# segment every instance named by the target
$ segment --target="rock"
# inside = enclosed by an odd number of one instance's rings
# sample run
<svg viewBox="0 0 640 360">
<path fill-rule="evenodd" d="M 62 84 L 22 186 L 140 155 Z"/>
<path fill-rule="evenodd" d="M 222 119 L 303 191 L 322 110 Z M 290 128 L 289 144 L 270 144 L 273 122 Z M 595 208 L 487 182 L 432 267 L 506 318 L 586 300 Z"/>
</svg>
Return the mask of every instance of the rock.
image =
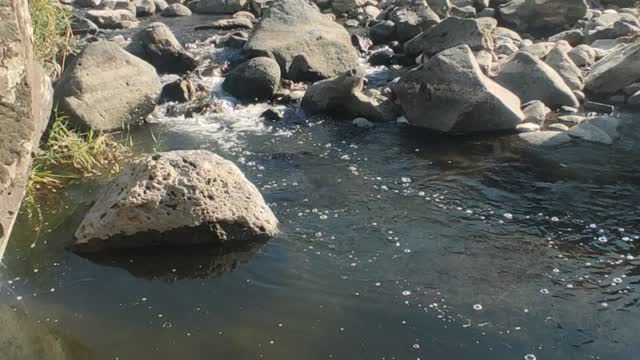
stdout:
<svg viewBox="0 0 640 360">
<path fill-rule="evenodd" d="M 368 60 L 372 66 L 387 66 L 391 65 L 394 57 L 394 53 L 392 49 L 385 49 L 379 50 L 371 54 Z"/>
<path fill-rule="evenodd" d="M 449 17 L 451 9 L 453 6 L 450 1 L 451 0 L 430 0 L 428 1 L 430 6 L 439 17 L 444 18 Z"/>
<path fill-rule="evenodd" d="M 80 7 L 87 8 L 94 8 L 100 5 L 100 4 L 102 0 L 77 0 L 73 3 L 76 5 Z"/>
<path fill-rule="evenodd" d="M 307 90 L 301 102 L 301 107 L 308 115 L 323 114 L 350 115 L 348 116 L 363 117 L 375 121 L 383 121 L 392 119 L 393 115 L 384 102 L 372 97 L 365 95 L 362 91 L 364 87 L 364 72 L 353 69 L 336 78 L 320 81 L 310 86 Z"/>
<path fill-rule="evenodd" d="M 411 125 L 449 133 L 465 133 L 487 131 L 512 130 L 523 120 L 524 115 L 520 110 L 520 100 L 512 93 L 485 76 L 482 72 L 473 54 L 466 44 L 442 51 L 423 64 L 404 75 L 391 87 L 398 104 Z"/>
<path fill-rule="evenodd" d="M 279 65 L 284 78 L 294 81 L 335 77 L 358 66 L 358 55 L 356 50 L 352 45 L 350 36 L 343 27 L 329 19 L 318 11 L 316 7 L 303 0 L 278 0 L 260 20 L 244 49 L 249 57 L 265 56 L 275 59 Z M 294 62 L 298 62 L 293 71 L 290 71 Z"/>
<path fill-rule="evenodd" d="M 34 56 L 32 44 L 33 31 L 27 0 L 0 0 L 0 73 L 0 135 L 0 260 L 4 252 L 23 198 L 31 170 L 32 154 L 36 152 L 41 136 L 47 125 L 51 111 L 53 100 L 51 81 Z M 0 324 L 0 329 L 12 332 Z M 28 355 L 14 359 L 28 359 Z M 8 356 L 5 348 L 2 357 Z M 28 353 L 31 349 L 23 349 Z"/>
<path fill-rule="evenodd" d="M 138 24 L 134 15 L 128 10 L 118 9 L 116 10 L 90 10 L 86 12 L 86 18 L 96 24 L 100 29 L 123 29 L 135 27 Z"/>
<path fill-rule="evenodd" d="M 476 16 L 476 8 L 470 5 L 469 5 L 461 7 L 455 6 L 454 5 L 451 9 L 451 15 L 454 16 L 466 18 L 475 18 Z"/>
<path fill-rule="evenodd" d="M 548 115 L 551 111 L 549 108 L 547 108 L 543 102 L 536 100 L 523 105 L 523 112 L 525 116 L 524 122 L 534 123 L 539 125 L 543 125 Z"/>
<path fill-rule="evenodd" d="M 518 51 L 529 54 L 539 59 L 542 59 L 547 56 L 547 55 L 555 45 L 555 43 L 547 42 L 542 42 L 524 46 Z"/>
<path fill-rule="evenodd" d="M 364 6 L 368 2 L 365 0 L 332 0 L 331 7 L 338 13 L 345 13 L 357 8 Z"/>
<path fill-rule="evenodd" d="M 580 67 L 588 67 L 592 66 L 595 62 L 596 56 L 596 51 L 588 45 L 579 45 L 571 50 L 567 54 L 576 65 Z"/>
<path fill-rule="evenodd" d="M 78 15 L 74 14 L 71 19 L 71 28 L 74 35 L 80 35 L 80 36 L 88 34 L 95 34 L 99 31 L 99 27 L 95 24 L 89 20 L 85 18 Z"/>
<path fill-rule="evenodd" d="M 247 0 L 199 0 L 195 6 L 194 10 L 196 13 L 217 14 L 232 14 L 240 11 L 245 10 L 249 7 L 250 2 Z"/>
<path fill-rule="evenodd" d="M 167 8 L 169 4 L 164 0 L 154 0 L 156 11 L 162 11 L 166 8 Z"/>
<path fill-rule="evenodd" d="M 484 50 L 492 50 L 494 46 L 492 32 L 496 27 L 496 20 L 483 22 L 473 19 L 466 19 L 455 17 L 450 17 L 426 30 L 422 33 L 404 44 L 406 54 L 415 55 L 424 54 L 430 57 L 446 49 L 462 45 L 466 45 L 475 51 Z"/>
<path fill-rule="evenodd" d="M 199 25 L 194 27 L 195 30 L 201 30 L 216 29 L 220 30 L 241 29 L 253 29 L 253 23 L 250 19 L 244 18 L 232 18 L 230 19 L 222 19 L 216 20 L 210 23 L 211 24 Z"/>
<path fill-rule="evenodd" d="M 627 85 L 623 90 L 624 94 L 629 95 L 633 95 L 640 91 L 640 82 L 634 82 L 634 83 Z"/>
<path fill-rule="evenodd" d="M 194 99 L 196 91 L 191 81 L 187 79 L 178 79 L 163 86 L 159 99 L 159 103 L 171 102 L 175 102 L 182 103 L 190 101 Z"/>
<path fill-rule="evenodd" d="M 569 129 L 569 127 L 561 123 L 556 123 L 549 125 L 547 128 L 551 130 L 560 131 L 568 131 Z"/>
<path fill-rule="evenodd" d="M 555 107 L 564 105 L 573 106 L 579 106 L 579 103 L 572 91 L 565 83 L 558 73 L 542 61 L 527 53 L 523 52 L 519 52 L 513 56 L 513 58 L 503 65 L 494 80 L 520 97 L 522 101 L 527 102 L 533 100 L 540 100 L 550 107 Z"/>
<path fill-rule="evenodd" d="M 582 72 L 571 59 L 565 51 L 561 49 L 561 46 L 555 46 L 547 55 L 545 59 L 546 64 L 555 70 L 560 76 L 568 87 L 573 90 L 582 90 L 584 87 L 584 80 L 582 74 Z"/>
<path fill-rule="evenodd" d="M 74 126 L 104 131 L 116 130 L 132 124 L 136 124 L 153 111 L 158 96 L 161 90 L 161 84 L 154 68 L 146 62 L 130 54 L 115 44 L 107 41 L 99 41 L 90 44 L 69 64 L 56 85 L 55 94 L 56 102 L 61 113 L 69 117 L 69 122 Z"/>
<path fill-rule="evenodd" d="M 168 26 L 160 22 L 154 22 L 135 34 L 126 49 L 131 53 L 149 62 L 161 73 L 169 73 L 182 74 L 194 70 L 198 65 L 196 59 L 182 47 Z"/>
<path fill-rule="evenodd" d="M 527 143 L 532 146 L 541 147 L 557 147 L 568 144 L 572 141 L 570 136 L 569 136 L 563 131 L 540 131 L 536 132 L 522 133 L 518 135 L 520 139 L 524 140 Z"/>
<path fill-rule="evenodd" d="M 526 123 L 518 124 L 516 127 L 516 131 L 521 133 L 536 132 L 540 131 L 541 126 L 537 124 L 528 122 L 530 123 Z"/>
<path fill-rule="evenodd" d="M 579 138 L 585 141 L 600 143 L 609 145 L 611 144 L 620 137 L 618 129 L 620 125 L 620 120 L 616 118 L 608 116 L 599 117 L 588 119 L 570 128 L 567 134 L 575 138 Z"/>
<path fill-rule="evenodd" d="M 579 102 L 584 102 L 586 98 L 586 96 L 583 91 L 575 90 L 573 92 L 576 97 L 577 98 Z"/>
<path fill-rule="evenodd" d="M 613 94 L 621 90 L 626 86 L 640 80 L 640 41 L 619 51 L 614 51 L 599 61 L 592 67 L 591 71 L 585 79 L 586 86 L 586 90 L 591 93 L 601 95 Z"/>
<path fill-rule="evenodd" d="M 380 22 L 373 26 L 369 28 L 368 32 L 372 42 L 375 44 L 384 44 L 389 42 L 395 39 L 396 30 L 396 26 L 394 22 L 388 20 L 386 21 Z"/>
<path fill-rule="evenodd" d="M 630 96 L 627 101 L 627 105 L 636 107 L 640 105 L 640 89 L 639 91 L 631 95 Z"/>
<path fill-rule="evenodd" d="M 151 155 L 132 163 L 107 186 L 84 218 L 77 231 L 71 248 L 78 252 L 94 252 L 115 248 L 137 248 L 163 245 L 184 246 L 203 244 L 222 246 L 231 246 L 255 240 L 263 240 L 278 233 L 278 222 L 258 190 L 233 163 L 207 151 L 195 150 L 191 151 L 175 151 Z"/>
<path fill-rule="evenodd" d="M 548 41 L 551 42 L 566 41 L 572 46 L 576 46 L 581 44 L 584 40 L 584 34 L 582 30 L 578 29 L 570 29 L 572 30 L 567 30 L 559 33 L 550 37 L 549 37 Z"/>
<path fill-rule="evenodd" d="M 224 90 L 236 97 L 247 100 L 267 100 L 273 97 L 279 87 L 281 77 L 280 68 L 278 64 L 275 60 L 264 57 L 250 59 L 250 60 L 238 66 L 226 76 L 222 86 Z"/>
<path fill-rule="evenodd" d="M 284 111 L 275 108 L 271 108 L 266 110 L 262 113 L 260 117 L 266 120 L 275 122 L 278 121 L 282 121 L 284 117 Z"/>
<path fill-rule="evenodd" d="M 423 31 L 440 22 L 440 18 L 429 6 L 425 0 L 405 0 L 389 14 L 388 19 L 394 22 L 395 26 L 395 39 L 403 43 L 411 39 Z"/>
<path fill-rule="evenodd" d="M 579 115 L 564 115 L 558 117 L 558 121 L 565 122 L 563 123 L 577 124 L 585 120 L 587 118 L 586 117 Z"/>
<path fill-rule="evenodd" d="M 352 19 L 348 19 L 344 24 L 345 27 L 350 28 L 356 28 L 360 26 L 360 24 L 358 20 Z"/>
<path fill-rule="evenodd" d="M 503 5 L 498 7 L 498 15 L 501 20 L 513 29 L 519 32 L 531 33 L 540 36 L 549 36 L 572 27 L 579 20 L 585 17 L 588 8 L 585 0 L 513 0 Z"/>
<path fill-rule="evenodd" d="M 171 4 L 163 10 L 162 9 L 161 15 L 165 17 L 173 17 L 190 16 L 192 15 L 192 11 L 187 7 L 186 6 L 179 3 L 173 3 L 175 4 Z"/>
<path fill-rule="evenodd" d="M 609 13 L 611 14 L 604 14 L 601 16 L 588 22 L 585 27 L 587 42 L 592 43 L 597 40 L 610 39 L 614 39 L 625 36 L 636 35 L 640 32 L 640 22 L 636 16 L 629 14 Z"/>
<path fill-rule="evenodd" d="M 482 50 L 474 52 L 474 55 L 483 73 L 488 76 L 491 74 L 491 70 L 492 68 L 494 55 L 490 52 L 485 50 Z"/>
<path fill-rule="evenodd" d="M 375 126 L 375 124 L 364 118 L 357 118 L 352 121 L 352 124 L 360 128 L 374 128 Z"/>
<path fill-rule="evenodd" d="M 136 16 L 140 17 L 141 16 L 151 16 L 155 14 L 156 10 L 156 4 L 154 0 L 136 0 Z"/>
</svg>

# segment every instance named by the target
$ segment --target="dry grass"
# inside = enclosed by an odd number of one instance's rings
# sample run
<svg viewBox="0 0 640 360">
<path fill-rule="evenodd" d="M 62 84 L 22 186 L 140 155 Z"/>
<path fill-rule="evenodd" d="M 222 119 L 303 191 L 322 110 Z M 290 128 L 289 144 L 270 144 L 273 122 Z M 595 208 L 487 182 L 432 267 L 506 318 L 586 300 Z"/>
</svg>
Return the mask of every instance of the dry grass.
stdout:
<svg viewBox="0 0 640 360">
<path fill-rule="evenodd" d="M 75 41 L 71 29 L 71 15 L 62 5 L 58 0 L 29 0 L 29 10 L 32 21 L 34 40 L 34 52 L 36 56 L 41 63 L 47 63 L 53 65 L 56 71 L 54 75 L 58 76 L 64 67 L 64 63 L 66 56 L 76 50 Z"/>
</svg>

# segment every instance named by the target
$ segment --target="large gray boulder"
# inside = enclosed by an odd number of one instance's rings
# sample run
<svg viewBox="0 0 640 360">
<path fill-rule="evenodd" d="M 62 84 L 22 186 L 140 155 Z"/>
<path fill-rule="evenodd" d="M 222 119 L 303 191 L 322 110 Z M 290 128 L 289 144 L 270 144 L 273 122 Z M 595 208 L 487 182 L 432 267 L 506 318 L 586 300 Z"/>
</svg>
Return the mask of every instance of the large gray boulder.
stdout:
<svg viewBox="0 0 640 360">
<path fill-rule="evenodd" d="M 322 114 L 327 114 L 346 115 L 351 119 L 355 117 L 362 117 L 372 121 L 384 121 L 393 119 L 393 114 L 388 104 L 380 99 L 368 96 L 363 93 L 364 83 L 364 75 L 363 71 L 353 69 L 336 78 L 320 81 L 315 83 L 308 88 L 302 100 L 301 105 L 302 109 L 309 115 Z"/>
<path fill-rule="evenodd" d="M 615 39 L 620 37 L 636 35 L 640 33 L 640 20 L 635 16 L 631 14 L 621 13 L 606 13 L 588 22 L 585 27 L 586 33 L 586 38 L 587 42 L 592 43 L 597 40 L 610 39 Z"/>
<path fill-rule="evenodd" d="M 260 57 L 251 59 L 237 67 L 226 76 L 222 86 L 224 90 L 241 99 L 250 100 L 266 100 L 271 99 L 278 89 L 280 84 L 281 76 L 280 68 L 277 62 L 271 58 L 263 57 Z"/>
<path fill-rule="evenodd" d="M 521 104 L 518 97 L 483 74 L 473 54 L 467 45 L 462 45 L 441 52 L 422 65 L 405 74 L 392 87 L 397 102 L 411 125 L 449 133 L 465 133 L 487 131 L 512 130 L 525 118 L 520 108 Z"/>
<path fill-rule="evenodd" d="M 446 49 L 465 44 L 475 51 L 487 49 L 492 50 L 494 46 L 492 34 L 498 23 L 493 19 L 483 19 L 483 21 L 456 17 L 450 17 L 435 25 L 428 29 L 404 44 L 405 52 L 410 55 L 424 54 L 430 57 Z"/>
<path fill-rule="evenodd" d="M 567 52 L 563 48 L 559 41 L 560 45 L 556 45 L 547 55 L 545 58 L 545 63 L 547 64 L 557 72 L 571 90 L 582 90 L 584 87 L 584 80 L 582 74 L 582 72 L 569 56 Z M 562 41 L 563 42 L 568 45 L 566 42 Z"/>
<path fill-rule="evenodd" d="M 4 251 L 20 206 L 30 172 L 33 154 L 37 149 L 40 138 L 47 124 L 51 111 L 53 96 L 50 80 L 34 57 L 32 46 L 32 27 L 26 0 L 0 0 L 0 73 L 0 260 Z"/>
<path fill-rule="evenodd" d="M 539 100 L 549 107 L 569 106 L 578 107 L 579 103 L 572 91 L 566 84 L 560 75 L 552 68 L 537 58 L 526 52 L 518 52 L 508 61 L 503 65 L 494 80 L 520 97 L 523 102 L 528 102 L 534 100 Z"/>
<path fill-rule="evenodd" d="M 266 56 L 275 59 L 280 66 L 283 77 L 295 81 L 309 81 L 334 77 L 358 66 L 358 56 L 356 50 L 352 45 L 350 36 L 344 28 L 319 12 L 318 8 L 304 0 L 280 0 L 273 5 L 260 20 L 244 49 L 250 57 Z"/>
<path fill-rule="evenodd" d="M 516 31 L 529 33 L 541 36 L 549 36 L 570 28 L 579 20 L 585 17 L 588 8 L 585 0 L 513 0 L 497 8 L 500 20 Z"/>
<path fill-rule="evenodd" d="M 640 80 L 640 42 L 628 46 L 621 50 L 613 51 L 594 65 L 585 79 L 586 90 L 594 94 L 603 95 L 613 94 L 621 90 L 628 85 Z"/>
<path fill-rule="evenodd" d="M 142 119 L 152 112 L 161 89 L 161 82 L 153 66 L 129 53 L 114 43 L 107 41 L 99 41 L 90 44 L 77 56 L 64 72 L 56 85 L 55 96 L 58 109 L 69 118 L 70 123 L 80 128 L 107 131 L 121 129 L 129 125 L 140 123 Z"/>
<path fill-rule="evenodd" d="M 236 165 L 208 151 L 196 150 L 167 152 L 148 156 L 132 163 L 105 188 L 85 217 L 76 232 L 72 249 L 81 252 L 93 252 L 111 248 L 135 248 L 162 245 L 187 246 L 197 244 L 225 245 L 232 246 L 255 240 L 263 240 L 278 233 L 278 221 L 255 186 L 248 180 Z"/>
<path fill-rule="evenodd" d="M 160 22 L 154 22 L 135 34 L 132 38 L 126 49 L 128 51 L 153 65 L 159 73 L 167 73 L 182 74 L 194 70 L 198 64 L 195 58 L 188 52 L 183 47 L 174 35 L 168 26 Z"/>
<path fill-rule="evenodd" d="M 195 6 L 194 10 L 196 13 L 217 14 L 232 14 L 242 10 L 246 10 L 250 4 L 250 0 L 198 0 Z"/>
</svg>

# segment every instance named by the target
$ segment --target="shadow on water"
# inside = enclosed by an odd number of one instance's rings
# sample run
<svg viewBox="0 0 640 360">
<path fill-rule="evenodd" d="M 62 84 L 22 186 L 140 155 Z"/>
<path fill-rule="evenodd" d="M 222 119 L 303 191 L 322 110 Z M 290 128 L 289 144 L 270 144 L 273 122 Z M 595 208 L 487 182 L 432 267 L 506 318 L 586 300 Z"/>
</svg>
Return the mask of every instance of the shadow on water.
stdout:
<svg viewBox="0 0 640 360">
<path fill-rule="evenodd" d="M 255 242 L 231 247 L 191 246 L 186 248 L 173 248 L 161 247 L 156 249 L 111 251 L 98 254 L 82 254 L 83 257 L 99 265 L 124 269 L 134 277 L 150 280 L 159 280 L 169 283 L 185 279 L 200 279 L 217 278 L 228 272 L 232 272 L 241 264 L 247 263 L 261 252 L 264 242 Z"/>
</svg>

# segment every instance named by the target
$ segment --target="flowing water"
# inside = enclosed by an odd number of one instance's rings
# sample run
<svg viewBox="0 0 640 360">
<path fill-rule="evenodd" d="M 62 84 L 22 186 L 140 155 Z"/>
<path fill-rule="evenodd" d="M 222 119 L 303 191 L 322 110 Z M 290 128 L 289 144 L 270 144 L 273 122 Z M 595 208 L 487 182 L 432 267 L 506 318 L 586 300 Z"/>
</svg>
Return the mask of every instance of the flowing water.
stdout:
<svg viewBox="0 0 640 360">
<path fill-rule="evenodd" d="M 259 119 L 268 104 L 239 105 L 219 91 L 220 79 L 207 79 L 221 111 L 191 118 L 167 116 L 163 107 L 154 114 L 155 124 L 134 134 L 139 150 L 209 149 L 235 162 L 261 191 L 283 225 L 281 236 L 228 253 L 202 248 L 127 254 L 117 257 L 83 258 L 64 249 L 100 187 L 101 180 L 81 182 L 49 197 L 43 208 L 44 223 L 21 215 L 3 262 L 0 312 L 24 313 L 38 330 L 22 329 L 34 344 L 49 337 L 33 335 L 50 330 L 65 355 L 43 359 L 303 359 L 559 359 L 636 359 L 640 350 L 640 253 L 640 119 L 635 114 L 624 114 L 623 138 L 613 146 L 576 143 L 559 149 L 535 150 L 522 145 L 511 136 L 442 137 L 388 122 L 367 130 L 355 127 L 347 120 L 305 117 L 295 106 L 286 108 L 285 121 L 274 123 Z M 151 142 L 150 130 L 160 143 Z"/>
</svg>

